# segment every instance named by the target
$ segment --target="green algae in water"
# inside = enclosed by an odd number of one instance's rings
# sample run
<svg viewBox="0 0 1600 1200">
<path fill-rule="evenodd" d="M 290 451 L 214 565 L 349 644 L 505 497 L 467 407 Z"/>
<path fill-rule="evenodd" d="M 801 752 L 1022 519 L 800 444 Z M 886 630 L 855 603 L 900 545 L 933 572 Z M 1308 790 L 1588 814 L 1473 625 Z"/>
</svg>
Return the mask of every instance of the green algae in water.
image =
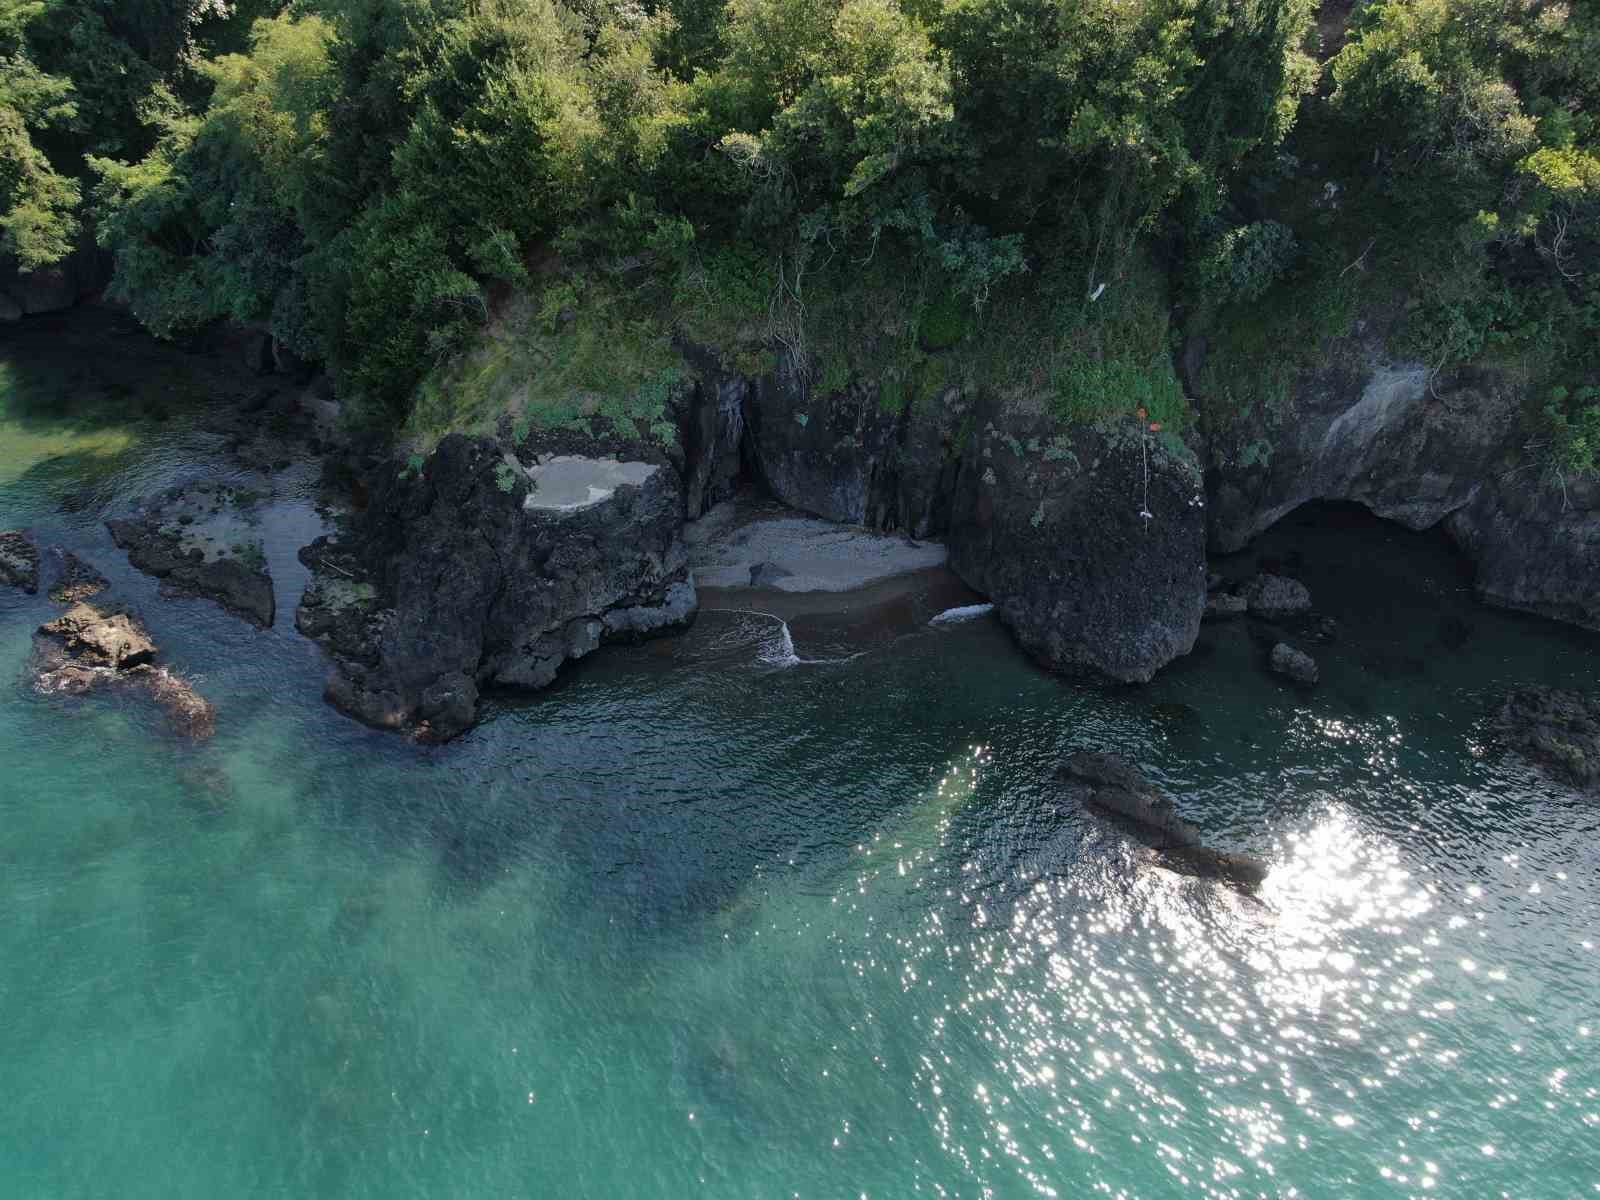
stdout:
<svg viewBox="0 0 1600 1200">
<path fill-rule="evenodd" d="M 72 316 L 27 322 L 8 331 L 0 348 L 0 486 L 12 485 L 43 469 L 58 478 L 89 482 L 120 469 L 150 432 L 183 421 L 225 387 L 229 377 L 238 374 L 214 356 L 186 355 L 123 329 L 127 320 L 111 312 L 90 310 Z"/>
<path fill-rule="evenodd" d="M 1600 810 L 1495 751 L 1485 732 L 1494 694 L 1509 682 L 1591 680 L 1594 639 L 1469 605 L 1435 546 L 1362 528 L 1296 531 L 1319 602 L 1341 620 L 1341 641 L 1318 650 L 1328 684 L 1307 697 L 1261 672 L 1243 629 L 1208 629 L 1209 652 L 1141 689 L 1077 687 L 1032 669 L 991 620 L 931 629 L 832 667 L 776 669 L 759 661 L 769 629 L 705 615 L 686 640 L 593 656 L 549 694 L 501 706 L 460 743 L 430 750 L 358 728 L 323 708 L 318 655 L 286 626 L 261 633 L 203 603 L 166 603 L 108 547 L 96 523 L 48 519 L 54 494 L 35 477 L 0 489 L 42 512 L 43 532 L 104 568 L 220 710 L 213 742 L 182 746 L 138 703 L 37 697 L 23 683 L 32 630 L 51 608 L 45 598 L 0 592 L 0 963 L 0 1051 L 9 1102 L 0 1173 L 15 1196 L 1169 1196 L 1584 1196 L 1600 1186 L 1600 1013 L 1596 1009 Z M 1114 830 L 1057 805 L 1049 774 L 1068 748 L 1113 746 L 1143 762 L 1215 841 L 1268 853 L 1279 864 L 1259 900 L 1145 868 Z M 1450 654 L 1435 645 L 1441 611 L 1467 604 L 1470 637 Z M 198 464 L 140 456 L 139 487 L 161 486 Z M 819 634 L 793 621 L 802 658 Z"/>
</svg>

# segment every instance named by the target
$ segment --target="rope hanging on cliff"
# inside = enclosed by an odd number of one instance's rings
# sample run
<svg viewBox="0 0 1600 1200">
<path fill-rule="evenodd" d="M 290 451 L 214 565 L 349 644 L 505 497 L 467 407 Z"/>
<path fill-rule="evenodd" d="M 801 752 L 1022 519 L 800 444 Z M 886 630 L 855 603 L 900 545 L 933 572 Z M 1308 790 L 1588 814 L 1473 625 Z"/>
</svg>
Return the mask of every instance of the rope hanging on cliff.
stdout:
<svg viewBox="0 0 1600 1200">
<path fill-rule="evenodd" d="M 1150 476 L 1148 455 L 1149 431 L 1145 418 L 1145 410 L 1140 409 L 1138 415 L 1141 427 L 1141 449 L 1143 473 L 1143 500 L 1139 516 L 1144 523 L 1143 527 L 1146 533 L 1154 514 L 1149 510 L 1149 484 Z"/>
</svg>

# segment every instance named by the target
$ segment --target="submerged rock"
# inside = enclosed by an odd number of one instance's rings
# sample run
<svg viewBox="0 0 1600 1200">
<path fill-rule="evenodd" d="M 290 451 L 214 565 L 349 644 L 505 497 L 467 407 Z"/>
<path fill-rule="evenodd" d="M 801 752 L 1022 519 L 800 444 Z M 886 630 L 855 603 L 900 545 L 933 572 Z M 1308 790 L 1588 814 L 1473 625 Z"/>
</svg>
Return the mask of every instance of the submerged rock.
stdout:
<svg viewBox="0 0 1600 1200">
<path fill-rule="evenodd" d="M 30 594 L 35 594 L 38 588 L 40 556 L 37 547 L 26 533 L 16 530 L 0 531 L 0 583 L 20 589 Z"/>
<path fill-rule="evenodd" d="M 1216 591 L 1208 594 L 1202 616 L 1202 620 L 1209 621 L 1224 620 L 1243 616 L 1248 608 L 1248 601 L 1244 595 L 1232 592 Z"/>
<path fill-rule="evenodd" d="M 1318 665 L 1311 656 L 1284 642 L 1279 642 L 1272 647 L 1269 657 L 1269 665 L 1273 672 L 1287 677 L 1297 683 L 1307 686 L 1315 685 L 1320 677 Z"/>
<path fill-rule="evenodd" d="M 1253 891 L 1267 878 L 1267 864 L 1254 856 L 1212 849 L 1203 842 L 1200 831 L 1179 816 L 1177 807 L 1143 776 L 1139 768 L 1118 755 L 1081 750 L 1064 761 L 1056 773 L 1070 797 L 1113 818 L 1151 849 L 1162 866 L 1183 874 L 1216 880 Z"/>
<path fill-rule="evenodd" d="M 1305 585 L 1296 580 L 1262 572 L 1254 578 L 1245 590 L 1245 598 L 1250 613 L 1269 618 L 1280 618 L 1309 612 L 1311 605 L 1311 595 Z"/>
<path fill-rule="evenodd" d="M 137 688 L 165 710 L 176 733 L 197 740 L 208 738 L 215 732 L 216 710 L 188 681 L 165 666 L 155 666 L 156 645 L 140 624 L 125 612 L 104 612 L 85 603 L 76 604 L 64 614 L 40 627 L 33 666 L 36 688 L 43 694 L 81 696 L 106 686 Z"/>
<path fill-rule="evenodd" d="M 96 569 L 73 553 L 56 548 L 51 552 L 56 561 L 55 580 L 49 592 L 49 598 L 56 603 L 73 605 L 84 602 L 105 591 L 110 584 Z"/>
<path fill-rule="evenodd" d="M 253 493 L 219 484 L 202 483 L 167 492 L 140 505 L 133 516 L 106 522 L 116 544 L 127 551 L 132 566 L 158 578 L 174 591 L 208 597 L 229 611 L 263 628 L 272 626 L 276 614 L 272 580 L 266 569 L 259 539 L 248 512 L 256 497 Z"/>
<path fill-rule="evenodd" d="M 1497 718 L 1497 730 L 1506 744 L 1561 781 L 1581 789 L 1600 788 L 1600 696 L 1531 685 L 1513 690 L 1506 699 Z"/>
<path fill-rule="evenodd" d="M 563 665 L 610 641 L 641 639 L 691 622 L 698 606 L 680 538 L 685 503 L 678 474 L 666 463 L 564 454 L 527 466 L 492 438 L 447 437 L 419 472 L 394 472 L 380 478 L 366 509 L 341 543 L 320 540 L 301 555 L 315 573 L 297 614 L 297 627 L 326 646 L 336 666 L 325 697 L 345 713 L 379 728 L 409 729 L 435 741 L 465 732 L 476 719 L 481 690 L 494 685 L 535 690 L 550 685 Z"/>
<path fill-rule="evenodd" d="M 1180 873 L 1219 880 L 1248 890 L 1260 886 L 1269 871 L 1266 863 L 1250 855 L 1215 850 L 1205 846 L 1198 830 L 1183 819 L 1171 801 L 1132 764 L 1116 754 L 1082 751 L 1071 755 L 1056 772 L 1070 797 L 1116 819 L 1156 854 L 1160 864 Z"/>
</svg>

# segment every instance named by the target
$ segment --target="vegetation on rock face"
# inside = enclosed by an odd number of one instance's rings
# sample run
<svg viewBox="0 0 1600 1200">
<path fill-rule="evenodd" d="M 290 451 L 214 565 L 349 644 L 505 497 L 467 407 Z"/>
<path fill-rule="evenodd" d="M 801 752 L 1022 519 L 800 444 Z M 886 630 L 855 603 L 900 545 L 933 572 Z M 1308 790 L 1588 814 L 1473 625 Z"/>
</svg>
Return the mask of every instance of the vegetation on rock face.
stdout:
<svg viewBox="0 0 1600 1200">
<path fill-rule="evenodd" d="M 1490 359 L 1514 364 L 1528 382 L 1534 445 L 1562 472 L 1593 470 L 1600 311 L 1600 17 L 1591 6 L 1550 0 L 1384 0 L 1360 8 L 1337 55 L 1324 54 L 1307 0 L 155 0 L 0 0 L 0 190 L 6 251 L 27 268 L 63 258 L 86 221 L 116 258 L 115 290 L 155 332 L 173 337 L 221 319 L 262 323 L 299 356 L 325 362 L 368 418 L 424 435 L 509 414 L 521 428 L 582 425 L 670 441 L 667 398 L 683 381 L 682 341 L 713 347 L 739 370 L 804 372 L 823 391 L 871 383 L 885 408 L 902 409 L 953 386 L 994 388 L 1075 421 L 1142 409 L 1174 430 L 1194 417 L 1171 364 L 1182 334 L 1204 334 L 1211 351 L 1189 384 L 1214 425 L 1279 405 L 1295 370 L 1366 307 L 1399 313 L 1393 347 L 1442 373 Z"/>
</svg>

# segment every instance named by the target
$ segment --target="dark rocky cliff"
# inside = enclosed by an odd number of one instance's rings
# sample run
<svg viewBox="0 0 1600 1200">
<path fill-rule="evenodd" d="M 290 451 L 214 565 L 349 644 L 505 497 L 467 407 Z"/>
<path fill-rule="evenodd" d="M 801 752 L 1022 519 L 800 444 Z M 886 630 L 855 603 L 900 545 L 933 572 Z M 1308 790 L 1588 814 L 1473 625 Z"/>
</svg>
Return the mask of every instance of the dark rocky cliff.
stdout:
<svg viewBox="0 0 1600 1200">
<path fill-rule="evenodd" d="M 418 473 L 381 474 L 368 508 L 344 543 L 319 542 L 302 555 L 317 573 L 296 618 L 302 631 L 324 642 L 338 665 L 327 695 L 336 706 L 376 727 L 413 728 L 440 740 L 461 733 L 475 720 L 481 689 L 495 684 L 535 689 L 550 684 L 564 662 L 584 656 L 606 641 L 648 636 L 689 622 L 697 607 L 680 540 L 684 506 L 681 480 L 670 464 L 551 454 L 530 466 L 492 438 L 447 437 Z"/>
<path fill-rule="evenodd" d="M 1331 345 L 1320 366 L 1299 376 L 1285 405 L 1193 439 L 1199 452 L 1131 417 L 1065 429 L 1043 406 L 954 389 L 900 409 L 886 408 L 872 387 L 824 394 L 802 375 L 781 372 L 752 380 L 722 367 L 711 353 L 687 349 L 697 379 L 677 396 L 678 442 L 669 451 L 626 442 L 577 448 L 533 441 L 513 452 L 507 439 L 448 437 L 418 473 L 386 465 L 374 485 L 371 506 L 342 544 L 313 546 L 306 558 L 319 570 L 297 620 L 329 648 L 339 666 L 329 699 L 369 723 L 452 737 L 474 721 L 481 689 L 495 684 L 535 689 L 551 683 L 562 664 L 610 640 L 648 636 L 691 620 L 696 603 L 681 540 L 682 529 L 742 483 L 754 483 L 788 506 L 835 521 L 948 543 L 950 567 L 986 597 L 1026 651 L 1054 670 L 1143 682 L 1194 647 L 1205 605 L 1206 550 L 1234 551 L 1308 500 L 1350 500 L 1416 530 L 1442 526 L 1475 561 L 1479 593 L 1490 602 L 1600 628 L 1600 486 L 1573 480 L 1564 495 L 1523 468 L 1521 398 L 1509 381 L 1490 371 L 1433 379 L 1422 367 L 1385 358 L 1380 329 Z"/>
<path fill-rule="evenodd" d="M 1328 344 L 1319 366 L 1298 376 L 1284 405 L 1214 432 L 1209 441 L 1207 481 L 1212 548 L 1235 551 L 1301 504 L 1314 500 L 1354 501 L 1415 531 L 1442 527 L 1474 562 L 1476 590 L 1487 602 L 1600 629 L 1600 488 L 1594 481 L 1569 480 L 1564 490 L 1545 476 L 1526 447 L 1525 396 L 1507 372 L 1479 368 L 1433 377 L 1422 364 L 1394 360 L 1384 352 L 1384 327 L 1375 321 L 1354 336 Z"/>
<path fill-rule="evenodd" d="M 832 520 L 948 540 L 952 567 L 969 586 L 993 599 L 998 614 L 1029 653 L 1054 670 L 1094 673 L 1125 681 L 1143 681 L 1194 646 L 1204 605 L 1205 514 L 1199 465 L 1181 442 L 1146 434 L 1135 418 L 1062 432 L 1057 420 L 1034 406 L 952 389 L 923 404 L 886 412 L 871 387 L 820 396 L 803 379 L 772 375 L 751 388 L 746 456 L 759 481 L 782 502 Z"/>
</svg>

